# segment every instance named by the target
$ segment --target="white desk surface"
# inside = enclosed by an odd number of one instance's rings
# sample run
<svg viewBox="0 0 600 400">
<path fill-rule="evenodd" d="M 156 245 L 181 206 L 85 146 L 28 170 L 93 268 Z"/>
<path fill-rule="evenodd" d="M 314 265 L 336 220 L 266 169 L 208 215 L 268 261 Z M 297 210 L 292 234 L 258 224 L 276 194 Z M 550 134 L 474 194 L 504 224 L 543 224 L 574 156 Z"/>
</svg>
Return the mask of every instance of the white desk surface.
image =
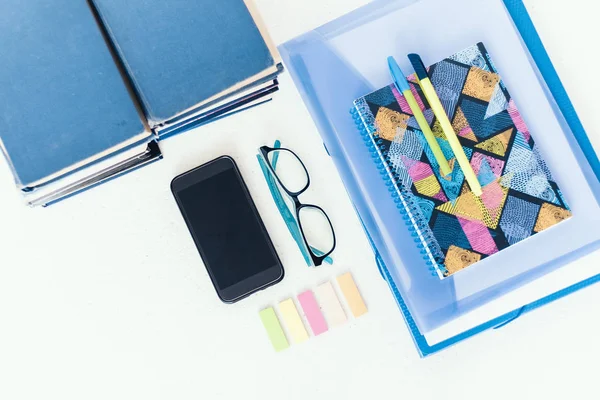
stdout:
<svg viewBox="0 0 600 400">
<path fill-rule="evenodd" d="M 505 398 L 597 397 L 597 377 L 600 286 L 595 286 L 536 311 L 499 330 L 487 332 L 427 359 L 419 359 L 411 338 L 389 290 L 377 271 L 370 248 L 331 160 L 324 151 L 316 129 L 288 74 L 281 76 L 281 91 L 272 103 L 168 140 L 163 145 L 165 160 L 45 210 L 23 207 L 4 162 L 0 161 L 0 399 L 114 399 L 248 399 Z M 234 305 L 220 304 L 168 188 L 173 176 L 227 153 L 237 160 L 285 266 L 287 276 L 282 283 Z M 600 60 L 596 40 L 600 35 L 597 3 L 583 0 L 525 0 L 529 10 L 594 143 L 600 145 L 599 80 L 593 75 Z M 329 211 L 340 240 L 335 265 L 309 271 L 275 208 L 255 158 L 255 149 L 278 138 L 298 152 L 308 165 L 315 185 L 305 200 L 316 202 Z M 370 309 L 368 315 L 276 355 L 269 345 L 257 311 L 348 271 L 352 271 Z M 256 0 L 272 37 L 279 44 L 364 4 L 367 0 Z"/>
</svg>

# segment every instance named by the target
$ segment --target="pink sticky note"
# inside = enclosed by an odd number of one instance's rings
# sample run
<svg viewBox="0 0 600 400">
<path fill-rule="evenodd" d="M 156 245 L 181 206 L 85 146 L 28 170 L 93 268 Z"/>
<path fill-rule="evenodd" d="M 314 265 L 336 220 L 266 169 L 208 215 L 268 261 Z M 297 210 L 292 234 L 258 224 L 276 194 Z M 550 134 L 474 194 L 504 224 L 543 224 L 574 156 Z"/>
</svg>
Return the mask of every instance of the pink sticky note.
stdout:
<svg viewBox="0 0 600 400">
<path fill-rule="evenodd" d="M 322 334 L 328 330 L 327 324 L 322 313 L 314 295 L 314 293 L 310 290 L 309 290 L 298 295 L 298 299 L 310 326 L 315 336 Z"/>
</svg>

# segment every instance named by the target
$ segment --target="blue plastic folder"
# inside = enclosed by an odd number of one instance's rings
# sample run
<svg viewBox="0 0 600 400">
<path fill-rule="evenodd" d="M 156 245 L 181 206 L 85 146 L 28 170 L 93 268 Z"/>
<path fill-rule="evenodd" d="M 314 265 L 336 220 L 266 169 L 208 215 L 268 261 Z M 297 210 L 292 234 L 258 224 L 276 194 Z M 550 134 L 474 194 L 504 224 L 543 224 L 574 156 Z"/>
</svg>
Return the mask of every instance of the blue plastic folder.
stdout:
<svg viewBox="0 0 600 400">
<path fill-rule="evenodd" d="M 379 0 L 286 43 L 280 47 L 283 58 L 322 136 L 324 143 L 336 165 L 372 245 L 380 271 L 393 293 L 421 355 L 430 355 L 486 330 L 503 326 L 530 311 L 600 281 L 600 267 L 581 258 L 600 248 L 600 232 L 596 227 L 600 221 L 600 162 L 521 0 Z M 377 163 L 378 155 L 365 143 L 349 111 L 354 100 L 391 83 L 386 61 L 386 56 L 393 55 L 405 71 L 411 70 L 405 54 L 418 52 L 430 65 L 479 41 L 484 42 L 546 159 L 573 211 L 572 219 L 531 237 L 444 280 L 429 273 L 422 249 L 390 193 L 395 189 Z M 417 22 L 401 24 L 397 21 L 419 21 L 424 14 L 431 29 L 423 30 Z"/>
</svg>

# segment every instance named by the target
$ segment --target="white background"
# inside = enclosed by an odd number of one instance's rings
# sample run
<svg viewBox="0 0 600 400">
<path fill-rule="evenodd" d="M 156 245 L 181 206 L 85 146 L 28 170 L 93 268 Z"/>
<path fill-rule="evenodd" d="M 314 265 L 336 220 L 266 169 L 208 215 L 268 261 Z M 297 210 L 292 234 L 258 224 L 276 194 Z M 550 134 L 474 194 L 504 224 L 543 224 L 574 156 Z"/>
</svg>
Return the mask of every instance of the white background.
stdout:
<svg viewBox="0 0 600 400">
<path fill-rule="evenodd" d="M 287 73 L 280 80 L 282 89 L 272 103 L 168 140 L 163 145 L 165 160 L 47 209 L 24 208 L 5 163 L 0 161 L 0 399 L 170 399 L 455 398 L 553 397 L 597 398 L 597 375 L 600 287 L 594 286 L 525 316 L 501 330 L 487 332 L 425 360 L 420 360 L 386 283 L 380 278 L 367 242 L 331 161 L 324 151 L 316 129 Z M 220 304 L 168 188 L 172 177 L 226 153 L 236 158 L 286 268 L 285 281 L 235 305 Z M 525 0 L 532 17 L 595 145 L 600 145 L 599 80 L 594 77 L 597 68 L 598 6 L 591 1 Z M 302 200 L 319 204 L 329 212 L 339 237 L 335 265 L 309 271 L 274 206 L 255 157 L 257 147 L 278 139 L 301 155 L 312 175 L 313 187 Z M 348 271 L 352 271 L 369 307 L 368 315 L 280 353 L 274 353 L 259 322 L 258 311 Z M 275 42 L 279 44 L 362 5 L 367 0 L 255 0 Z"/>
</svg>

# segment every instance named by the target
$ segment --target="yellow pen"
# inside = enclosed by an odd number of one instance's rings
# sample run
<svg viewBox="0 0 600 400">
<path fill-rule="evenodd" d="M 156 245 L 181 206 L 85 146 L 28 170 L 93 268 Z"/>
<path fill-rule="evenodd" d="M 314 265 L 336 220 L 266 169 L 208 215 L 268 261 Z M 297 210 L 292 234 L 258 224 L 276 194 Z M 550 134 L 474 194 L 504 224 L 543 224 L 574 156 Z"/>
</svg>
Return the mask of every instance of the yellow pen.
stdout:
<svg viewBox="0 0 600 400">
<path fill-rule="evenodd" d="M 412 92 L 406 77 L 393 57 L 389 56 L 388 61 L 389 69 L 397 89 L 405 98 L 420 128 L 423 133 L 428 144 L 434 156 L 437 161 L 443 176 L 449 175 L 452 171 L 450 166 L 444 155 L 442 150 Z"/>
<path fill-rule="evenodd" d="M 426 98 L 442 128 L 445 135 L 455 155 L 457 161 L 464 174 L 472 192 L 477 196 L 482 196 L 482 188 L 469 161 L 446 113 L 436 92 L 430 80 L 425 66 L 419 55 L 411 53 L 408 57 L 412 64 L 418 78 L 420 86 Z"/>
</svg>

